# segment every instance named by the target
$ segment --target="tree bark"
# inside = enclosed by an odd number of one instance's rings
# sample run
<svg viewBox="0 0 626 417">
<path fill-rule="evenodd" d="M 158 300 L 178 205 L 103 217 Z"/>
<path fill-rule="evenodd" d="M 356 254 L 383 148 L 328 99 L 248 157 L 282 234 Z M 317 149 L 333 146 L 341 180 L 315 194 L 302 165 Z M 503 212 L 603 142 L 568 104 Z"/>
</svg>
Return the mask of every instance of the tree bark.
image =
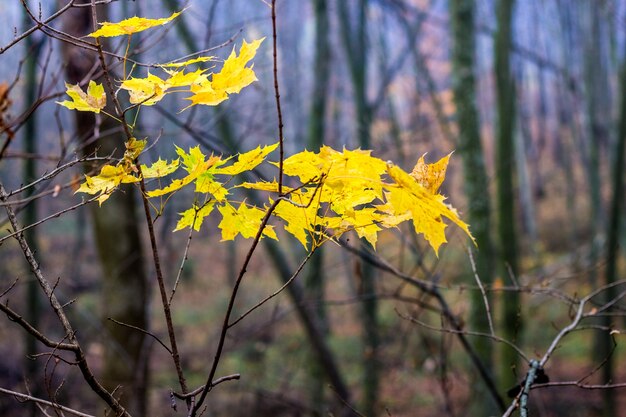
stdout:
<svg viewBox="0 0 626 417">
<path fill-rule="evenodd" d="M 514 174 L 514 161 L 515 157 L 514 142 L 515 87 L 510 68 L 510 57 L 514 0 L 498 0 L 496 5 L 497 27 L 494 43 L 497 112 L 496 129 L 496 162 L 498 228 L 501 276 L 508 280 L 518 276 L 518 254 L 515 209 Z M 522 329 L 522 322 L 520 310 L 520 294 L 516 290 L 503 294 L 502 331 L 504 338 L 514 343 L 519 343 Z M 506 389 L 517 384 L 517 377 L 519 360 L 516 352 L 507 346 L 502 351 L 501 380 L 502 387 Z"/>
<path fill-rule="evenodd" d="M 314 152 L 318 151 L 324 143 L 326 125 L 325 121 L 330 69 L 330 46 L 328 38 L 329 25 L 327 0 L 312 0 L 315 19 L 315 52 L 313 68 L 314 77 L 312 89 L 312 99 L 309 117 L 307 148 Z M 315 305 L 309 309 L 320 326 L 320 336 L 326 338 L 328 331 L 328 323 L 324 306 L 325 294 L 324 247 L 319 247 L 309 260 L 305 282 L 306 292 Z M 315 360 L 311 360 L 309 367 L 309 387 L 311 407 L 316 415 L 320 416 L 324 415 L 325 404 L 324 397 L 324 374 L 322 365 Z M 313 350 L 312 355 L 317 356 Z"/>
<path fill-rule="evenodd" d="M 618 261 L 620 232 L 623 212 L 623 198 L 626 142 L 626 54 L 621 66 L 619 83 L 621 87 L 620 108 L 617 132 L 617 140 L 615 148 L 615 156 L 612 174 L 612 195 L 607 229 L 606 276 L 605 283 L 608 287 L 604 296 L 604 303 L 612 301 L 618 296 L 617 288 L 611 285 L 615 283 L 618 273 Z M 614 382 L 615 353 L 610 351 L 613 343 L 611 335 L 605 332 L 602 337 L 604 339 L 600 346 L 602 350 L 601 354 L 603 358 L 607 358 L 603 368 L 603 382 L 608 383 Z M 603 390 L 604 410 L 603 417 L 613 417 L 617 415 L 617 408 L 615 390 Z M 613 328 L 612 317 L 605 316 L 602 324 L 608 328 Z"/>
<path fill-rule="evenodd" d="M 483 285 L 490 286 L 493 281 L 494 251 L 490 232 L 492 228 L 489 187 L 480 135 L 480 122 L 476 102 L 476 82 L 474 73 L 475 39 L 474 21 L 475 5 L 474 0 L 451 0 L 449 4 L 452 28 L 452 81 L 458 128 L 458 145 L 457 150 L 462 158 L 464 170 L 464 186 L 468 204 L 468 219 L 478 247 L 475 257 L 476 272 Z M 471 299 L 470 327 L 474 332 L 490 333 L 488 314 L 482 295 L 479 291 L 473 291 Z M 471 415 L 495 415 L 499 411 L 496 403 L 490 400 L 486 387 L 482 383 L 472 384 L 474 391 L 474 398 L 480 398 L 484 400 L 472 402 Z M 486 338 L 477 338 L 474 344 L 475 349 L 484 367 L 491 372 L 493 368 L 493 342 Z M 469 276 L 469 282 L 474 283 L 474 277 Z"/>
</svg>

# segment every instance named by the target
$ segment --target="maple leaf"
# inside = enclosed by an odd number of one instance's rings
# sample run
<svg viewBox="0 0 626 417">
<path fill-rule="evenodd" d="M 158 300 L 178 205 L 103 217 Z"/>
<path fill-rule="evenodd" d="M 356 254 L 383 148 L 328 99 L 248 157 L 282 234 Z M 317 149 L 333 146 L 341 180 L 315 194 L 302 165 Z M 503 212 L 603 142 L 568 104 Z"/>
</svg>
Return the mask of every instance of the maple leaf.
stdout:
<svg viewBox="0 0 626 417">
<path fill-rule="evenodd" d="M 262 147 L 258 146 L 254 149 L 239 155 L 236 162 L 230 166 L 221 168 L 217 172 L 218 174 L 231 175 L 236 175 L 242 173 L 242 172 L 251 170 L 257 167 L 260 163 L 264 161 L 267 155 L 273 151 L 278 147 L 278 143 Z"/>
<path fill-rule="evenodd" d="M 437 254 L 441 244 L 447 242 L 445 235 L 446 224 L 442 221 L 441 216 L 446 217 L 462 229 L 473 239 L 467 224 L 462 221 L 455 210 L 444 203 L 445 197 L 438 194 L 433 194 L 419 183 L 410 175 L 394 165 L 388 164 L 387 174 L 394 180 L 395 186 L 387 187 L 387 204 L 382 208 L 386 212 L 396 216 L 405 216 L 407 212 L 410 212 L 416 234 L 422 234 Z"/>
<path fill-rule="evenodd" d="M 222 220 L 218 226 L 222 231 L 222 241 L 233 240 L 239 233 L 245 238 L 251 238 L 255 237 L 261 225 L 262 220 L 265 215 L 264 211 L 256 207 L 248 207 L 245 202 L 242 202 L 237 210 L 227 202 L 223 206 L 217 207 L 222 216 Z M 272 225 L 266 225 L 261 236 L 266 236 L 276 240 L 278 239 Z"/>
<path fill-rule="evenodd" d="M 160 178 L 168 175 L 174 172 L 178 168 L 179 164 L 179 159 L 175 159 L 169 163 L 165 160 L 159 159 L 155 162 L 149 167 L 145 165 L 141 164 L 141 169 L 143 177 L 147 179 L 150 178 Z"/>
<path fill-rule="evenodd" d="M 131 35 L 153 27 L 167 24 L 183 12 L 176 12 L 166 18 L 152 19 L 139 17 L 135 16 L 116 23 L 104 22 L 98 24 L 102 27 L 86 36 L 97 38 L 95 37 L 113 37 L 123 35 Z"/>
<path fill-rule="evenodd" d="M 131 78 L 124 80 L 120 86 L 120 88 L 128 91 L 131 104 L 140 104 L 148 106 L 154 105 L 163 98 L 169 86 L 166 81 L 155 75 L 148 73 L 147 77 L 143 78 Z"/>
<path fill-rule="evenodd" d="M 183 62 L 172 62 L 165 64 L 159 64 L 160 67 L 177 68 L 178 68 L 191 65 L 196 63 L 212 61 L 216 58 L 212 56 L 203 56 L 201 57 L 194 58 Z"/>
<path fill-rule="evenodd" d="M 228 99 L 229 94 L 239 93 L 243 88 L 249 85 L 257 79 L 252 67 L 246 67 L 247 63 L 254 57 L 259 46 L 263 42 L 264 38 L 248 43 L 244 40 L 240 49 L 240 53 L 237 57 L 234 47 L 230 55 L 226 60 L 220 72 L 212 74 L 211 80 L 206 76 L 198 77 L 190 87 L 190 91 L 194 94 L 186 99 L 193 102 L 183 110 L 195 105 L 200 104 L 214 106 Z"/>
<path fill-rule="evenodd" d="M 199 69 L 192 72 L 185 72 L 184 70 L 178 71 L 164 70 L 171 76 L 165 81 L 167 88 L 176 87 L 181 87 L 190 86 L 202 80 L 203 73 L 207 71 L 206 69 Z"/>
<path fill-rule="evenodd" d="M 147 142 L 146 140 L 138 140 L 133 137 L 126 141 L 125 144 L 126 151 L 125 149 L 124 159 L 127 159 L 131 161 L 135 160 L 140 154 L 146 146 Z"/>
<path fill-rule="evenodd" d="M 308 236 L 315 232 L 315 225 L 317 218 L 318 204 L 308 204 L 313 196 L 299 193 L 294 193 L 291 200 L 282 202 L 275 207 L 273 214 L 287 223 L 284 227 L 285 231 L 291 234 L 302 244 L 305 249 L 308 247 Z M 274 202 L 270 198 L 270 203 Z"/>
<path fill-rule="evenodd" d="M 177 231 L 188 227 L 192 227 L 195 231 L 199 231 L 205 217 L 207 217 L 212 211 L 214 207 L 214 202 L 212 201 L 205 204 L 201 207 L 198 207 L 195 203 L 193 207 L 181 213 L 181 217 L 177 223 L 176 228 L 172 231 Z"/>
<path fill-rule="evenodd" d="M 72 101 L 55 102 L 56 103 L 69 109 L 81 111 L 88 111 L 98 113 L 106 106 L 106 95 L 103 86 L 91 80 L 88 85 L 87 92 L 82 91 L 82 90 L 78 84 L 73 85 L 65 83 L 66 89 L 66 94 L 72 98 Z"/>
<path fill-rule="evenodd" d="M 258 48 L 265 38 L 262 38 L 249 43 L 244 40 L 237 57 L 234 49 L 226 60 L 220 72 L 213 75 L 211 84 L 214 89 L 220 91 L 224 91 L 229 94 L 238 93 L 245 87 L 257 80 L 256 76 L 251 67 L 246 67 L 247 63 L 254 57 Z"/>
<path fill-rule="evenodd" d="M 381 175 L 386 171 L 386 164 L 381 160 L 371 156 L 371 151 L 364 151 L 359 149 L 352 151 L 346 150 L 339 152 L 327 146 L 321 148 L 320 155 L 325 161 L 329 169 L 327 173 L 321 193 L 321 201 L 331 203 L 332 210 L 339 214 L 360 205 L 370 203 L 376 199 L 383 199 Z"/>
<path fill-rule="evenodd" d="M 383 230 L 378 224 L 382 218 L 381 214 L 374 208 L 369 207 L 358 210 L 352 210 L 342 216 L 341 226 L 346 230 L 353 228 L 360 238 L 365 238 L 372 246 L 374 248 L 376 247 L 378 232 Z"/>
<path fill-rule="evenodd" d="M 215 106 L 228 99 L 228 95 L 225 90 L 215 90 L 207 79 L 205 82 L 193 84 L 190 89 L 194 94 L 186 99 L 191 101 L 193 103 L 183 109 L 184 110 L 194 105 L 201 104 L 211 106 Z"/>
<path fill-rule="evenodd" d="M 424 158 L 426 154 L 421 156 L 410 174 L 419 183 L 429 191 L 434 194 L 438 191 L 445 178 L 447 168 L 452 152 L 435 163 L 429 164 L 425 163 Z"/>
<path fill-rule="evenodd" d="M 120 164 L 116 166 L 108 165 L 103 166 L 99 174 L 95 176 L 85 176 L 85 182 L 75 191 L 91 194 L 99 194 L 98 199 L 97 199 L 100 205 L 109 198 L 111 193 L 122 183 L 133 183 L 141 180 L 128 172 L 126 167 Z"/>
<path fill-rule="evenodd" d="M 167 187 L 150 191 L 147 194 L 148 197 L 156 197 L 171 193 L 180 189 L 196 180 L 209 169 L 220 166 L 223 162 L 219 157 L 211 156 L 207 161 L 205 156 L 201 151 L 198 146 L 190 148 L 189 153 L 185 152 L 182 148 L 176 147 L 176 152 L 182 160 L 183 169 L 189 174 L 180 179 L 174 179 Z M 195 187 L 198 188 L 198 182 Z"/>
</svg>

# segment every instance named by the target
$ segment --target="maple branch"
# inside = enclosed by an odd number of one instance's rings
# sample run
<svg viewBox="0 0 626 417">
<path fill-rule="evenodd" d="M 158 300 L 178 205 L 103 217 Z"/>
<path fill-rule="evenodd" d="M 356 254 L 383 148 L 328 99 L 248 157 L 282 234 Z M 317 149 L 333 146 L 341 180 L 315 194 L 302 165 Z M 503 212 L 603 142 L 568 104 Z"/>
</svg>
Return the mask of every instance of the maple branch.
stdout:
<svg viewBox="0 0 626 417">
<path fill-rule="evenodd" d="M 492 318 L 491 313 L 490 305 L 484 287 L 478 274 L 473 254 L 470 247 L 468 247 L 468 253 L 474 277 L 480 290 L 485 306 L 490 332 L 491 335 L 495 336 L 495 332 Z"/>
<path fill-rule="evenodd" d="M 276 14 L 276 0 L 272 0 L 271 8 L 273 51 L 273 68 L 274 82 L 275 98 L 278 120 L 279 142 L 279 150 L 280 154 L 279 161 L 279 177 L 278 190 L 279 196 L 283 196 L 282 185 L 283 187 L 284 155 L 283 121 L 280 98 L 278 78 L 277 49 L 277 37 Z"/>
</svg>

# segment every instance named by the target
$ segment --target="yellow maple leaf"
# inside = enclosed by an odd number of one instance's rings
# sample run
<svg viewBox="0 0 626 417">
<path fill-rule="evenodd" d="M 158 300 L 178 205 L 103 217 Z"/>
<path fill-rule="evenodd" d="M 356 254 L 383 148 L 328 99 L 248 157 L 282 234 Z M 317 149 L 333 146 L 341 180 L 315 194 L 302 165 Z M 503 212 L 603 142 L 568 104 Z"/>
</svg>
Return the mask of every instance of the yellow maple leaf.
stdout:
<svg viewBox="0 0 626 417">
<path fill-rule="evenodd" d="M 199 231 L 205 217 L 207 217 L 212 211 L 214 206 L 214 202 L 212 201 L 207 203 L 200 207 L 194 204 L 193 207 L 181 213 L 181 217 L 177 223 L 176 228 L 172 231 L 177 231 L 188 227 L 192 227 L 195 231 Z"/>
<path fill-rule="evenodd" d="M 222 231 L 222 241 L 233 240 L 239 233 L 245 238 L 251 238 L 255 237 L 261 225 L 262 220 L 265 215 L 264 211 L 256 207 L 248 207 L 244 201 L 237 210 L 227 202 L 223 206 L 217 207 L 222 216 L 222 220 L 218 226 Z M 267 225 L 264 229 L 262 235 L 278 240 L 272 225 Z"/>
<path fill-rule="evenodd" d="M 302 183 L 306 183 L 312 180 L 321 178 L 322 174 L 326 173 L 328 169 L 326 161 L 318 154 L 310 151 L 304 150 L 285 159 L 283 165 L 283 171 L 285 175 L 298 177 Z M 280 165 L 277 163 L 272 163 L 276 166 Z"/>
<path fill-rule="evenodd" d="M 166 81 L 155 75 L 148 73 L 147 77 L 143 78 L 131 78 L 124 80 L 120 86 L 120 88 L 128 91 L 130 97 L 129 99 L 132 104 L 140 104 L 148 106 L 154 105 L 163 98 L 169 85 Z"/>
<path fill-rule="evenodd" d="M 426 154 L 421 156 L 410 174 L 413 178 L 430 192 L 434 194 L 438 191 L 445 178 L 447 168 L 452 152 L 435 163 L 429 164 L 425 163 L 424 158 Z"/>
<path fill-rule="evenodd" d="M 207 70 L 205 69 L 199 69 L 192 72 L 185 72 L 184 70 L 178 71 L 174 71 L 164 70 L 171 76 L 165 81 L 167 88 L 191 86 L 195 83 L 197 84 L 202 79 L 203 75 Z"/>
<path fill-rule="evenodd" d="M 137 158 L 146 146 L 147 142 L 146 140 L 138 140 L 132 136 L 128 141 L 125 142 L 125 146 L 126 150 L 125 151 L 124 158 L 132 161 Z"/>
<path fill-rule="evenodd" d="M 106 95 L 103 86 L 94 82 L 93 80 L 90 80 L 86 93 L 82 90 L 78 84 L 72 85 L 65 82 L 66 90 L 66 94 L 72 98 L 72 101 L 55 102 L 56 103 L 69 109 L 81 111 L 88 111 L 98 113 L 106 106 Z"/>
<path fill-rule="evenodd" d="M 212 56 L 203 56 L 201 57 L 194 58 L 183 62 L 172 62 L 165 64 L 159 64 L 160 67 L 177 68 L 178 68 L 191 65 L 196 63 L 212 61 L 216 58 Z"/>
<path fill-rule="evenodd" d="M 222 202 L 226 197 L 228 193 L 227 189 L 223 187 L 222 183 L 214 180 L 214 171 L 210 169 L 203 173 L 196 179 L 196 185 L 195 192 L 200 193 L 208 193 L 212 195 L 218 202 Z"/>
<path fill-rule="evenodd" d="M 344 214 L 341 218 L 342 220 L 341 225 L 345 230 L 354 229 L 360 238 L 365 238 L 372 246 L 374 249 L 376 246 L 378 233 L 383 229 L 377 225 L 382 218 L 375 208 L 368 207 L 357 210 L 352 210 Z"/>
<path fill-rule="evenodd" d="M 179 164 L 179 159 L 175 159 L 169 163 L 165 160 L 159 159 L 155 162 L 149 167 L 143 164 L 141 166 L 141 170 L 144 178 L 160 178 L 168 175 L 174 172 L 178 168 Z"/>
<path fill-rule="evenodd" d="M 147 197 L 156 197 L 171 193 L 180 189 L 198 179 L 203 174 L 207 172 L 210 168 L 214 168 L 220 166 L 223 162 L 219 157 L 211 156 L 207 161 L 205 156 L 201 151 L 198 146 L 190 148 L 189 153 L 185 152 L 182 148 L 176 147 L 176 152 L 182 160 L 183 169 L 189 174 L 180 179 L 174 179 L 169 185 L 164 188 L 152 190 L 147 193 Z"/>
<path fill-rule="evenodd" d="M 323 146 L 320 151 L 319 155 L 325 162 L 326 172 L 323 186 L 321 192 L 321 201 L 330 203 L 332 210 L 339 214 L 346 212 L 360 205 L 367 204 L 383 197 L 382 191 L 383 183 L 380 176 L 386 171 L 386 164 L 381 160 L 371 156 L 371 151 L 364 151 L 359 149 L 351 151 L 345 149 L 339 152 L 329 147 Z"/>
<path fill-rule="evenodd" d="M 190 86 L 190 91 L 194 93 L 194 94 L 186 99 L 193 103 L 182 110 L 185 110 L 194 105 L 201 104 L 211 106 L 215 106 L 228 99 L 228 95 L 225 90 L 215 90 L 210 81 L 206 78 L 200 78 Z"/>
<path fill-rule="evenodd" d="M 99 174 L 95 176 L 86 176 L 85 181 L 76 192 L 81 192 L 91 194 L 99 194 L 98 200 L 100 205 L 109 198 L 111 193 L 122 183 L 132 183 L 140 181 L 139 178 L 129 173 L 124 165 L 120 164 L 116 166 L 108 165 L 103 166 Z"/>
<path fill-rule="evenodd" d="M 123 35 L 131 35 L 153 27 L 167 24 L 181 14 L 181 12 L 176 12 L 166 18 L 152 19 L 134 16 L 116 23 L 106 22 L 99 23 L 101 28 L 86 36 L 97 38 L 95 37 L 113 37 Z"/>
<path fill-rule="evenodd" d="M 273 144 L 261 147 L 261 146 L 247 152 L 239 154 L 236 162 L 229 166 L 218 169 L 215 173 L 227 175 L 236 175 L 248 170 L 252 170 L 265 160 L 266 156 L 278 147 L 278 143 Z"/>
<path fill-rule="evenodd" d="M 286 224 L 284 230 L 291 234 L 307 249 L 308 244 L 308 236 L 315 232 L 315 225 L 317 218 L 318 204 L 307 204 L 312 197 L 299 194 L 294 194 L 291 201 L 282 202 L 276 206 L 273 214 L 283 220 Z"/>
<path fill-rule="evenodd" d="M 249 85 L 257 79 L 252 67 L 246 67 L 247 63 L 254 57 L 258 48 L 265 38 L 262 38 L 249 43 L 244 40 L 238 57 L 234 49 L 226 60 L 220 72 L 213 75 L 211 83 L 214 90 L 219 91 L 224 91 L 229 94 L 238 93 L 245 87 Z"/>
<path fill-rule="evenodd" d="M 441 217 L 446 217 L 462 229 L 472 238 L 468 225 L 461 220 L 455 210 L 444 203 L 445 197 L 438 194 L 433 194 L 415 180 L 412 176 L 393 164 L 388 164 L 387 174 L 394 180 L 395 184 L 387 187 L 386 199 L 388 204 L 384 207 L 386 212 L 396 216 L 403 216 L 410 212 L 416 234 L 422 234 L 437 254 L 440 246 L 447 241 L 445 234 L 446 226 Z"/>
</svg>

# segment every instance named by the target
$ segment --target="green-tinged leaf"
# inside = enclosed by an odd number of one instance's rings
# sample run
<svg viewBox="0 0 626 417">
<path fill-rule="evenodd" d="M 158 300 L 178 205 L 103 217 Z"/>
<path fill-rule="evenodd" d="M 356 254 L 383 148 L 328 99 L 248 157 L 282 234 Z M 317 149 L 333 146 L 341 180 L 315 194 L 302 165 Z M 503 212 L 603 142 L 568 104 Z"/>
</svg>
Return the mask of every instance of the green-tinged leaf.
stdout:
<svg viewBox="0 0 626 417">
<path fill-rule="evenodd" d="M 200 207 L 194 204 L 193 207 L 181 213 L 181 217 L 177 223 L 176 227 L 173 231 L 177 231 L 188 227 L 192 227 L 195 231 L 199 231 L 205 217 L 207 217 L 212 211 L 215 203 L 216 202 L 212 201 L 207 203 Z"/>
<path fill-rule="evenodd" d="M 159 178 L 164 177 L 176 171 L 179 165 L 179 159 L 176 159 L 168 163 L 166 160 L 159 159 L 155 162 L 149 167 L 142 164 L 141 167 L 142 173 L 144 178 Z"/>
</svg>

